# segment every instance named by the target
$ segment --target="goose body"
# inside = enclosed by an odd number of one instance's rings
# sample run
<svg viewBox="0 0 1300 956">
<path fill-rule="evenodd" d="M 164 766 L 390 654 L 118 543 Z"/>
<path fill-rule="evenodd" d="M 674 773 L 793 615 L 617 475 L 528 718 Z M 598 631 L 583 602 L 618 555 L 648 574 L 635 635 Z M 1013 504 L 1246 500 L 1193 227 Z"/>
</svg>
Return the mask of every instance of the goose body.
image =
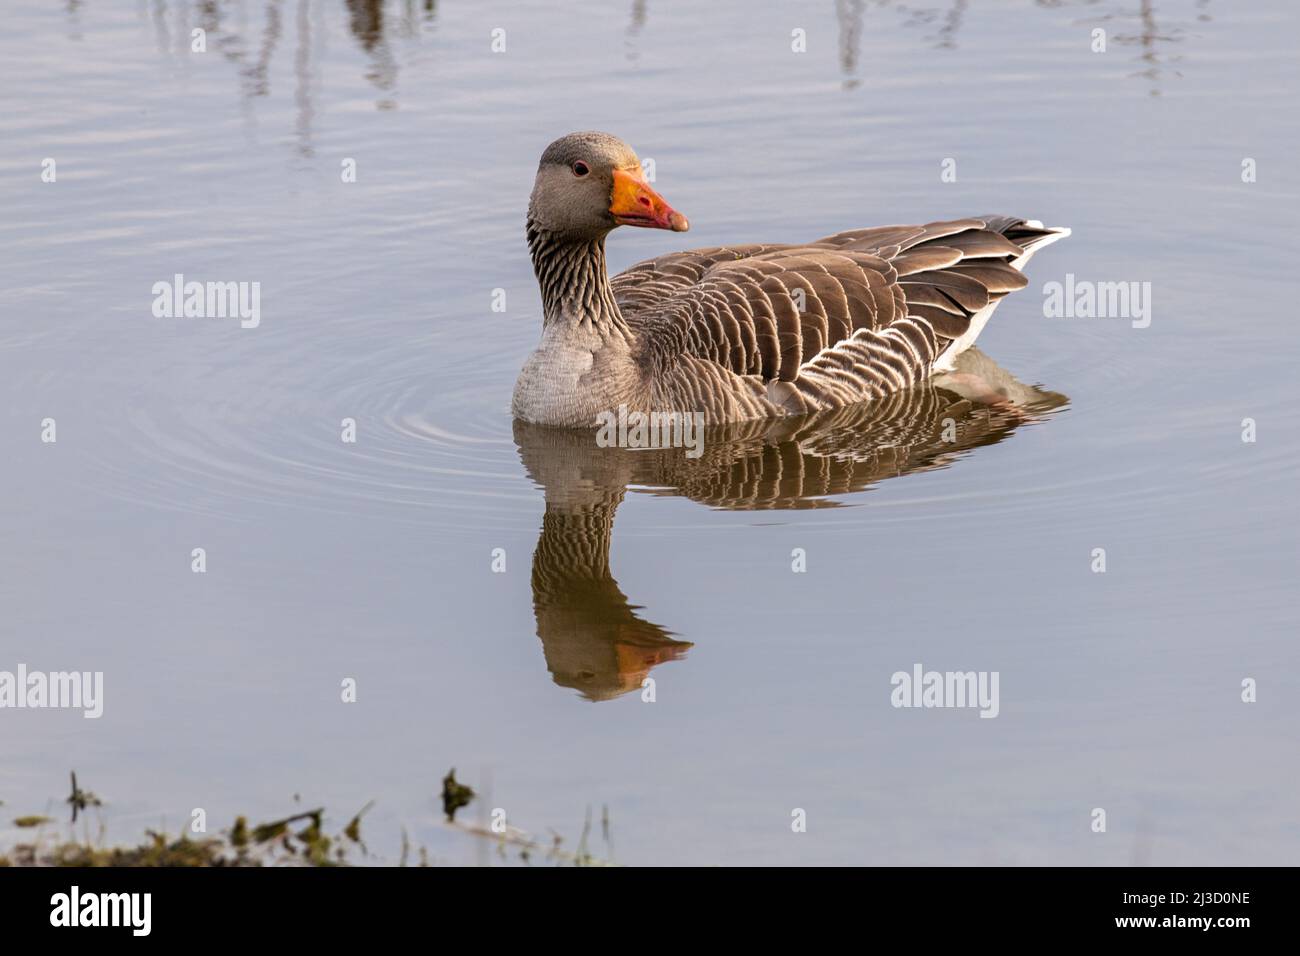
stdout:
<svg viewBox="0 0 1300 956">
<path fill-rule="evenodd" d="M 1035 250 L 1070 233 L 1016 217 L 987 216 L 910 226 L 888 226 L 837 233 L 805 244 L 750 244 L 683 251 L 645 260 L 610 279 L 605 264 L 604 237 L 619 224 L 686 231 L 688 222 L 644 181 L 637 156 L 626 143 L 604 133 L 578 133 L 556 140 L 543 155 L 529 208 L 527 234 L 544 310 L 542 341 L 521 370 L 512 401 L 515 418 L 546 425 L 592 429 L 602 414 L 624 407 L 633 412 L 704 413 L 709 424 L 807 414 L 873 400 L 916 386 L 948 368 L 974 341 L 1002 297 L 1028 284 L 1022 268 Z"/>
</svg>

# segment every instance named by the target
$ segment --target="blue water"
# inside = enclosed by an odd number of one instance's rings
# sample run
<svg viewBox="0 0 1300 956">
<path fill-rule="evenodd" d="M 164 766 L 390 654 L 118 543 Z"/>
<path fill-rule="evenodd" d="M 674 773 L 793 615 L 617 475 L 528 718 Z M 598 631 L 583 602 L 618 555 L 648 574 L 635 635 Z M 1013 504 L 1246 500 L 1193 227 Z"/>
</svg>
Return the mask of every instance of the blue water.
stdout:
<svg viewBox="0 0 1300 956">
<path fill-rule="evenodd" d="M 61 807 L 69 769 L 106 803 L 92 818 L 111 843 L 206 810 L 212 828 L 323 803 L 336 827 L 374 798 L 365 826 L 374 862 L 395 862 L 402 829 L 438 863 L 481 862 L 482 842 L 441 826 L 435 797 L 447 768 L 486 793 L 464 818 L 501 806 L 518 828 L 576 843 L 588 808 L 608 807 L 615 846 L 592 849 L 623 863 L 1278 864 L 1297 860 L 1297 448 L 1300 396 L 1293 367 L 1297 125 L 1296 5 L 1284 2 L 698 4 L 694 3 L 32 2 L 9 3 L 0 42 L 0 600 L 0 668 L 104 671 L 104 717 L 57 710 L 0 710 L 0 845 L 19 837 L 9 818 Z M 979 345 L 1011 377 L 1062 399 L 983 443 L 889 470 L 868 428 L 832 449 L 736 446 L 754 481 L 715 469 L 659 475 L 623 450 L 557 449 L 515 432 L 508 409 L 515 374 L 540 334 L 540 305 L 523 239 L 523 213 L 540 151 L 557 135 L 606 128 L 655 160 L 657 188 L 693 222 L 689 236 L 620 229 L 608 244 L 611 270 L 686 245 L 811 239 L 841 229 L 1001 212 L 1074 229 L 1029 265 L 1030 286 L 1001 305 Z M 538 615 L 532 566 L 545 508 L 621 499 L 608 543 L 611 590 L 559 582 L 561 620 Z M 1001 713 L 892 708 L 889 675 L 913 667 L 1000 672 Z M 154 317 L 152 286 L 174 276 L 261 283 L 261 323 Z M 1077 280 L 1151 283 L 1151 321 L 1043 317 L 1043 284 Z M 854 454 L 871 460 L 845 488 L 780 486 L 792 463 L 841 474 Z M 655 701 L 644 703 L 637 669 L 618 653 L 654 656 Z M 206 29 L 207 52 L 189 52 L 192 28 Z M 1107 833 L 1091 832 L 1093 808 L 1107 810 Z M 343 679 L 357 681 L 357 703 L 340 702 Z M 41 442 L 43 419 L 57 420 L 57 443 Z M 357 421 L 357 443 L 339 441 L 346 417 Z"/>
</svg>

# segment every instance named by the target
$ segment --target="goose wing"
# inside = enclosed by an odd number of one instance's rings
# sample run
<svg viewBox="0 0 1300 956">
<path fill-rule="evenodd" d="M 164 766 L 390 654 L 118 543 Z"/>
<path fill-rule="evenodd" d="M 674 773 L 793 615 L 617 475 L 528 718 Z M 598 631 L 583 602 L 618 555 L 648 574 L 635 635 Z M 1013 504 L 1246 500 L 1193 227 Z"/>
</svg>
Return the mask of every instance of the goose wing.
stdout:
<svg viewBox="0 0 1300 956">
<path fill-rule="evenodd" d="M 890 226 L 837 233 L 805 245 L 762 245 L 723 247 L 678 253 L 641 262 L 612 280 L 616 298 L 652 359 L 661 363 L 680 354 L 713 361 L 739 375 L 756 376 L 768 384 L 768 396 L 792 412 L 840 406 L 921 382 L 942 352 L 971 331 L 973 319 L 1008 292 L 1023 287 L 1027 281 L 1016 267 L 1033 244 L 1057 233 L 1020 219 L 992 217 L 909 226 Z"/>
<path fill-rule="evenodd" d="M 649 312 L 668 299 L 697 285 L 713 267 L 789 248 L 790 244 L 745 244 L 696 249 L 672 253 L 639 262 L 611 279 L 611 285 L 620 308 L 626 315 Z"/>
</svg>

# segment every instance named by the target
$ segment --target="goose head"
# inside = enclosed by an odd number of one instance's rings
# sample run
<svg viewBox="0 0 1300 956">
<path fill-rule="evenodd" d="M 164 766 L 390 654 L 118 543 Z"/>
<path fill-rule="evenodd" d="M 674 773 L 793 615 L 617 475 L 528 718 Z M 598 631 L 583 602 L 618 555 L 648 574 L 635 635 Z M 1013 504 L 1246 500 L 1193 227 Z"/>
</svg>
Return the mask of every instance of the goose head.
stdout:
<svg viewBox="0 0 1300 956">
<path fill-rule="evenodd" d="M 637 155 L 627 143 L 609 134 L 597 132 L 581 132 L 567 135 L 550 144 L 542 155 L 529 205 L 529 221 L 549 234 L 580 240 L 600 238 L 619 225 L 686 231 L 689 227 L 686 217 L 672 208 L 647 182 Z"/>
</svg>

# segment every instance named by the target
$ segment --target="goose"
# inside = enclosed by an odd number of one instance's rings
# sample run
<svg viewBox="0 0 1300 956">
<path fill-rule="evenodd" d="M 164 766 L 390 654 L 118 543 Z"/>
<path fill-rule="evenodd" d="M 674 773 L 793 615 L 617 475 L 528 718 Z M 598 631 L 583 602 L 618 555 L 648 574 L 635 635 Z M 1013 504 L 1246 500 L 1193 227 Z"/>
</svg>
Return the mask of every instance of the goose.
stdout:
<svg viewBox="0 0 1300 956">
<path fill-rule="evenodd" d="M 958 356 L 971 346 L 1003 296 L 1028 284 L 1022 269 L 1034 251 L 1070 234 L 1068 229 L 1003 215 L 843 231 L 803 245 L 758 243 L 694 249 L 648 259 L 611 278 L 606 268 L 605 239 L 620 225 L 686 232 L 690 223 L 646 181 L 640 161 L 629 144 L 605 132 L 577 132 L 551 142 L 541 157 L 527 211 L 526 237 L 543 304 L 541 343 L 525 362 L 513 391 L 512 416 L 531 424 L 589 429 L 620 406 L 639 413 L 702 414 L 709 425 L 810 414 L 875 400 L 919 385 L 952 368 Z"/>
</svg>

